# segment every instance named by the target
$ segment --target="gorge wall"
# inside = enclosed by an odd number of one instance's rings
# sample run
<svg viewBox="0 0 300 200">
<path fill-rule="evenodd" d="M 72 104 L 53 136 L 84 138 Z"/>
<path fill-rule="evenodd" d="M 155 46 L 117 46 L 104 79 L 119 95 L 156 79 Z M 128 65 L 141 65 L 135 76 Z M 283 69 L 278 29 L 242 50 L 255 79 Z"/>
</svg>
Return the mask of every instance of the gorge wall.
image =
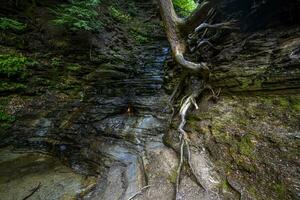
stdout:
<svg viewBox="0 0 300 200">
<path fill-rule="evenodd" d="M 1 71 L 0 98 L 0 199 L 25 199 L 29 194 L 31 199 L 89 199 L 126 200 L 131 198 L 143 200 L 158 199 L 168 200 L 174 199 L 178 164 L 180 159 L 179 131 L 180 119 L 177 112 L 173 117 L 168 100 L 183 71 L 172 61 L 156 1 L 103 1 L 98 10 L 102 24 L 101 28 L 96 32 L 72 31 L 50 24 L 53 14 L 48 10 L 62 1 L 37 1 L 34 6 L 31 1 L 20 1 L 18 5 L 11 1 L 1 2 L 0 16 L 13 18 L 26 25 L 25 30 L 0 30 L 0 65 L 12 60 L 19 67 L 9 75 Z M 178 199 L 192 200 L 205 199 L 299 199 L 300 190 L 299 163 L 300 116 L 300 59 L 299 2 L 295 0 L 286 2 L 265 0 L 222 0 L 217 3 L 215 23 L 236 19 L 239 30 L 211 30 L 206 35 L 215 48 L 204 45 L 187 55 L 191 60 L 208 62 L 211 72 L 208 82 L 216 95 L 208 89 L 198 100 L 199 110 L 190 109 L 187 116 L 186 130 L 190 141 L 192 173 L 185 160 L 181 176 Z M 177 110 L 184 95 L 198 86 L 198 76 L 185 81 L 183 90 L 174 105 Z"/>
</svg>

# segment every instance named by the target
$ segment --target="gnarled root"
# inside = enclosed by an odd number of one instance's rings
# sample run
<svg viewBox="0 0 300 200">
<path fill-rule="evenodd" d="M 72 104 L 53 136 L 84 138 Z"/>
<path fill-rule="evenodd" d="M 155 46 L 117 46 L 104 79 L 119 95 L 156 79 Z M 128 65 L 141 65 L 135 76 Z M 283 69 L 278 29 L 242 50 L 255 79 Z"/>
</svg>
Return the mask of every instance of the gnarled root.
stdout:
<svg viewBox="0 0 300 200">
<path fill-rule="evenodd" d="M 200 74 L 204 77 L 207 77 L 209 73 L 209 69 L 206 63 L 200 62 L 201 63 L 196 63 L 188 61 L 185 59 L 182 53 L 177 52 L 174 57 L 175 57 L 175 61 L 184 68 L 191 71 L 195 72 L 196 74 Z"/>
<path fill-rule="evenodd" d="M 180 114 L 181 120 L 180 124 L 178 128 L 179 132 L 180 144 L 180 160 L 177 171 L 176 184 L 176 198 L 174 199 L 178 199 L 180 181 L 180 177 L 184 160 L 184 149 L 186 149 L 187 153 L 187 158 L 186 158 L 188 166 L 192 173 L 195 179 L 197 184 L 205 190 L 206 190 L 205 186 L 202 185 L 196 174 L 196 172 L 192 165 L 191 161 L 190 140 L 189 140 L 187 132 L 183 129 L 186 124 L 186 118 L 187 112 L 192 105 L 197 109 L 199 109 L 196 100 L 201 94 L 204 90 L 210 90 L 212 93 L 212 97 L 218 97 L 220 94 L 220 89 L 216 94 L 214 91 L 209 85 L 205 85 L 205 84 L 204 80 L 202 83 L 203 87 L 200 89 L 193 91 L 191 95 L 183 97 L 183 98 L 180 110 Z"/>
<path fill-rule="evenodd" d="M 180 176 L 184 159 L 184 147 L 186 147 L 188 154 L 188 164 L 191 169 L 192 173 L 194 173 L 194 169 L 192 167 L 190 160 L 190 153 L 189 140 L 186 132 L 184 129 L 184 127 L 186 123 L 186 116 L 187 112 L 191 105 L 194 105 L 197 110 L 198 108 L 198 106 L 196 102 L 196 98 L 200 95 L 203 90 L 203 89 L 199 91 L 195 91 L 189 96 L 184 100 L 181 106 L 180 111 L 181 122 L 178 128 L 180 135 L 179 134 L 180 142 L 180 162 L 177 170 L 176 187 L 176 200 L 178 197 L 180 180 Z"/>
<path fill-rule="evenodd" d="M 200 24 L 194 31 L 197 33 L 204 29 L 210 28 L 211 29 L 238 29 L 238 27 L 236 25 L 237 22 L 234 20 L 230 21 L 221 23 L 214 24 L 204 23 Z"/>
<path fill-rule="evenodd" d="M 192 48 L 191 47 L 191 52 L 193 52 L 197 49 L 198 49 L 202 46 L 206 44 L 212 48 L 216 50 L 218 50 L 218 48 L 213 45 L 209 40 L 210 39 L 201 39 L 197 41 L 197 46 L 196 46 Z"/>
<path fill-rule="evenodd" d="M 141 190 L 136 193 L 129 198 L 127 199 L 129 200 L 133 200 L 136 196 L 141 195 L 143 191 L 152 186 L 150 185 L 146 185 L 148 186 L 143 186 L 145 187 L 141 188 Z"/>
</svg>

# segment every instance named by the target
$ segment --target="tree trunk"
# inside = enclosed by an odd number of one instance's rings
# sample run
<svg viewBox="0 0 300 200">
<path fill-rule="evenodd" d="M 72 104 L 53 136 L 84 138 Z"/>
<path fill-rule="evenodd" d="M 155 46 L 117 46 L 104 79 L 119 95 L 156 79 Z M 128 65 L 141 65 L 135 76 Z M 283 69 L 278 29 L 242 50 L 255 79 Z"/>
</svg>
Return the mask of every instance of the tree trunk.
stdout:
<svg viewBox="0 0 300 200">
<path fill-rule="evenodd" d="M 209 68 L 207 67 L 206 63 L 196 63 L 188 61 L 184 58 L 184 54 L 186 51 L 186 44 L 185 39 L 188 33 L 194 30 L 197 26 L 203 22 L 210 9 L 210 2 L 206 1 L 198 6 L 198 7 L 188 18 L 184 19 L 179 18 L 176 13 L 173 5 L 172 0 L 158 0 L 158 2 L 163 22 L 164 22 L 167 36 L 168 40 L 170 44 L 173 56 L 176 62 L 184 68 L 190 70 L 194 73 L 198 73 L 207 78 L 209 72 Z"/>
</svg>

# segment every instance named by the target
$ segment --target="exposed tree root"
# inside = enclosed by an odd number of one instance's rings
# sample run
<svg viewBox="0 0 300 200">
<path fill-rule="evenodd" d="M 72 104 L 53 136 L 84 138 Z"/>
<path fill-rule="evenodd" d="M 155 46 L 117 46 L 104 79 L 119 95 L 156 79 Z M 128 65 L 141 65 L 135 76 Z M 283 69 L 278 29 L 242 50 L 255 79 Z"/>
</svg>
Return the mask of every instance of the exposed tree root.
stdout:
<svg viewBox="0 0 300 200">
<path fill-rule="evenodd" d="M 176 63 L 178 63 L 189 75 L 203 78 L 199 88 L 194 88 L 190 94 L 182 98 L 179 113 L 181 120 L 178 128 L 180 143 L 180 161 L 177 170 L 175 198 L 178 199 L 180 182 L 180 177 L 184 161 L 186 159 L 188 166 L 196 180 L 196 183 L 205 190 L 206 189 L 201 183 L 196 174 L 196 172 L 191 163 L 191 153 L 188 135 L 184 129 L 186 122 L 186 116 L 188 111 L 192 105 L 198 110 L 198 106 L 196 100 L 204 90 L 208 89 L 211 90 L 212 94 L 211 98 L 217 100 L 220 92 L 215 93 L 212 88 L 206 85 L 206 81 L 208 80 L 210 71 L 206 62 L 192 62 L 185 59 L 185 54 L 188 46 L 190 46 L 193 39 L 197 44 L 190 50 L 193 51 L 199 48 L 203 45 L 208 45 L 213 48 L 218 49 L 210 42 L 210 38 L 204 39 L 209 29 L 237 29 L 235 25 L 237 21 L 230 21 L 221 23 L 213 24 L 213 19 L 216 14 L 215 6 L 217 1 L 207 0 L 203 0 L 189 17 L 183 19 L 177 16 L 173 5 L 172 0 L 157 0 L 160 9 L 162 20 L 164 21 L 167 37 L 171 47 L 173 57 Z M 180 90 L 183 82 L 182 79 L 175 88 L 168 103 L 172 110 L 172 120 L 175 110 L 173 106 L 173 102 L 181 92 Z M 187 156 L 184 155 L 186 150 Z M 202 33 L 202 37 L 198 36 Z"/>
<path fill-rule="evenodd" d="M 176 189 L 175 193 L 176 191 L 175 195 L 176 193 L 175 199 L 177 199 L 179 191 L 180 178 L 183 162 L 184 154 L 183 156 L 184 150 L 184 141 L 182 136 L 180 136 L 180 160 L 177 171 L 176 184 Z"/>
<path fill-rule="evenodd" d="M 184 58 L 183 54 L 178 52 L 178 53 L 175 54 L 175 59 L 178 64 L 188 70 L 190 70 L 194 72 L 196 74 L 200 73 L 201 74 L 205 76 L 203 77 L 207 77 L 207 76 L 209 72 L 209 69 L 206 63 L 202 62 L 200 63 L 196 63 L 188 61 Z"/>
<path fill-rule="evenodd" d="M 236 25 L 236 21 L 232 20 L 234 21 L 230 21 L 221 23 L 213 24 L 203 23 L 198 26 L 195 30 L 196 33 L 200 32 L 202 30 L 207 28 L 216 29 L 238 29 Z"/>
<path fill-rule="evenodd" d="M 204 89 L 200 89 L 202 90 L 197 90 L 192 92 L 192 94 L 185 99 L 182 104 L 179 112 L 181 118 L 181 122 L 178 128 L 180 135 L 179 133 L 180 143 L 180 160 L 177 171 L 176 186 L 176 200 L 178 197 L 180 181 L 180 177 L 183 163 L 184 159 L 184 146 L 187 150 L 187 160 L 189 167 L 194 175 L 195 175 L 195 171 L 192 166 L 190 160 L 191 156 L 190 152 L 189 139 L 187 134 L 185 130 L 184 131 L 184 127 L 186 124 L 186 116 L 187 112 L 191 105 L 194 105 L 197 110 L 198 106 L 196 102 L 196 98 L 201 94 Z M 196 181 L 200 183 L 198 180 Z M 183 99 L 185 98 L 184 96 Z"/>
<path fill-rule="evenodd" d="M 184 128 L 186 124 L 186 116 L 188 111 L 193 104 L 196 109 L 199 109 L 196 100 L 203 92 L 205 90 L 209 90 L 213 93 L 212 94 L 210 98 L 218 98 L 218 97 L 220 93 L 220 89 L 216 94 L 214 91 L 211 87 L 210 85 L 206 85 L 204 81 L 202 81 L 202 88 L 194 90 L 191 95 L 183 97 L 179 113 L 180 113 L 181 122 L 180 123 L 178 128 L 180 141 L 180 160 L 177 171 L 176 184 L 176 188 L 175 199 L 178 199 L 180 180 L 181 173 L 184 160 L 186 160 L 189 168 L 191 170 L 192 174 L 196 181 L 196 183 L 206 191 L 207 190 L 205 187 L 198 178 L 196 174 L 196 172 L 192 165 L 191 160 L 190 139 L 189 141 L 188 135 Z M 186 151 L 187 155 L 185 158 L 184 151 L 185 149 Z"/>
<path fill-rule="evenodd" d="M 21 200 L 25 200 L 29 198 L 36 192 L 40 189 L 41 185 L 40 181 L 39 184 L 37 186 L 30 190 L 31 191 L 30 194 L 29 194 L 25 197 Z"/>
<path fill-rule="evenodd" d="M 180 94 L 183 88 L 183 84 L 186 79 L 187 75 L 188 74 L 184 72 L 181 76 L 179 81 L 177 85 L 175 87 L 170 97 L 169 96 L 168 105 L 170 109 L 171 107 L 172 112 L 170 118 L 169 124 L 171 124 L 173 118 L 175 114 L 174 101 L 178 98 L 178 94 Z"/>
<path fill-rule="evenodd" d="M 129 198 L 128 199 L 128 200 L 132 200 L 137 196 L 142 194 L 144 190 L 145 190 L 150 187 L 152 186 L 150 185 L 146 185 L 148 186 L 144 186 L 144 187 L 139 190 L 141 191 L 139 191 L 133 195 Z"/>
<path fill-rule="evenodd" d="M 209 40 L 210 39 L 201 39 L 203 40 L 198 40 L 197 42 L 197 46 L 196 46 L 192 48 L 191 47 L 191 52 L 193 52 L 197 49 L 198 49 L 202 46 L 206 44 L 212 48 L 216 50 L 218 50 L 218 48 L 213 45 Z"/>
</svg>

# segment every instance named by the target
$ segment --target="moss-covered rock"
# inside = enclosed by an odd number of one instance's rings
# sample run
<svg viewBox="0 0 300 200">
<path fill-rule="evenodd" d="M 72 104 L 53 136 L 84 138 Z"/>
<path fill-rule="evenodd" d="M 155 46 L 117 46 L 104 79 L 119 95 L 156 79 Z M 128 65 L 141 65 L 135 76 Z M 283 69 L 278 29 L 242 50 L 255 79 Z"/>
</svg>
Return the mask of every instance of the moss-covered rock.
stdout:
<svg viewBox="0 0 300 200">
<path fill-rule="evenodd" d="M 187 129 L 203 138 L 204 145 L 209 150 L 212 159 L 221 172 L 231 180 L 235 180 L 235 184 L 247 191 L 247 195 L 257 199 L 291 199 L 296 198 L 297 194 L 294 184 L 297 180 L 297 166 L 294 161 L 298 159 L 299 153 L 296 153 L 300 143 L 299 138 L 299 128 L 300 116 L 296 106 L 300 95 L 290 94 L 286 95 L 240 96 L 224 96 L 215 104 L 206 100 L 202 101 L 202 110 L 194 113 L 188 117 Z M 288 189 L 285 185 L 289 185 Z"/>
</svg>

